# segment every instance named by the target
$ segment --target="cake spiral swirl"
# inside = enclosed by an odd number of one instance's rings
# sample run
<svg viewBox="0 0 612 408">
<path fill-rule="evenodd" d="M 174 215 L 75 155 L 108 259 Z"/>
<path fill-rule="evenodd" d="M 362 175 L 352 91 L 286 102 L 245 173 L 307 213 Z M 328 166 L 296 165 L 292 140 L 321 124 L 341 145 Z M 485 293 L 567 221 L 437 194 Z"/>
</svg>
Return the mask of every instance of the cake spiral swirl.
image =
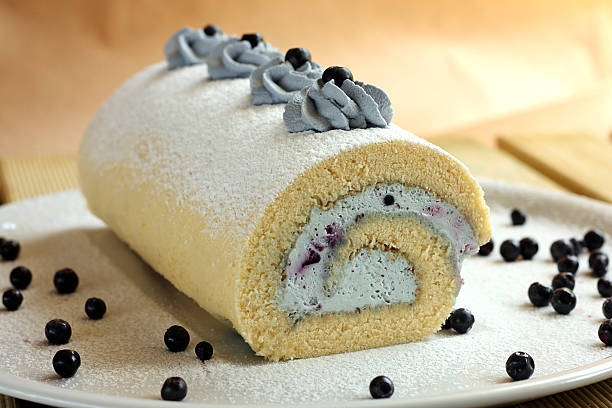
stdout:
<svg viewBox="0 0 612 408">
<path fill-rule="evenodd" d="M 257 68 L 267 63 L 273 58 L 283 56 L 279 51 L 268 43 L 261 41 L 254 47 L 247 41 L 234 38 L 230 38 L 216 46 L 211 52 L 207 59 L 209 75 L 213 80 L 231 78 L 247 78 Z"/>
<path fill-rule="evenodd" d="M 169 69 L 175 69 L 181 67 L 199 64 L 206 62 L 206 58 L 215 47 L 220 43 L 228 39 L 228 36 L 218 31 L 212 35 L 208 35 L 202 30 L 196 30 L 186 26 L 171 36 L 164 46 L 163 51 L 166 57 Z"/>
</svg>

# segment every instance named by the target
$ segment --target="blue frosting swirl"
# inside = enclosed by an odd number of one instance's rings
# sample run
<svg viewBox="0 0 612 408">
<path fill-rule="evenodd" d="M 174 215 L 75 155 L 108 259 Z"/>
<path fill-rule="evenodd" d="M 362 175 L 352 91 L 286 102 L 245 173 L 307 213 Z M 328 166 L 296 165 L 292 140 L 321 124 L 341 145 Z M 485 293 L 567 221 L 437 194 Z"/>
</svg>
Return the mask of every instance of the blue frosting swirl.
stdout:
<svg viewBox="0 0 612 408">
<path fill-rule="evenodd" d="M 247 78 L 257 68 L 267 63 L 273 58 L 283 56 L 278 50 L 269 44 L 261 41 L 254 49 L 248 41 L 242 41 L 235 38 L 230 38 L 220 44 L 212 50 L 206 61 L 208 65 L 209 76 L 213 79 L 238 78 Z"/>
<path fill-rule="evenodd" d="M 228 39 L 228 36 L 220 32 L 210 36 L 206 35 L 203 30 L 195 30 L 186 26 L 171 36 L 164 46 L 163 51 L 166 57 L 169 69 L 173 69 L 181 67 L 199 64 L 206 62 L 206 58 L 215 47 L 220 43 Z"/>
<path fill-rule="evenodd" d="M 250 77 L 250 86 L 254 105 L 288 103 L 298 91 L 305 87 L 313 84 L 322 74 L 322 69 L 320 65 L 315 62 L 307 61 L 295 70 L 291 63 L 287 62 L 281 57 L 274 57 L 267 63 L 259 67 L 253 71 Z"/>
<path fill-rule="evenodd" d="M 348 130 L 357 128 L 378 127 L 385 127 L 391 122 L 393 115 L 390 99 L 383 90 L 373 85 L 346 79 L 339 88 L 333 80 L 325 83 L 320 79 L 310 86 L 300 90 L 286 106 L 283 117 L 287 129 L 291 132 L 300 132 L 310 130 L 322 132 L 334 129 Z"/>
</svg>

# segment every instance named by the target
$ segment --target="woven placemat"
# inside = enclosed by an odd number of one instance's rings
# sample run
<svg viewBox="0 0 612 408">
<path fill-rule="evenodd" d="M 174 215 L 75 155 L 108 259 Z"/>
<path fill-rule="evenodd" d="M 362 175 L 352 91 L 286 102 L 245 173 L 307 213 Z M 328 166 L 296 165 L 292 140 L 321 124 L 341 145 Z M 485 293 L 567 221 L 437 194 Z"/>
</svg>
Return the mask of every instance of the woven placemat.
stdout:
<svg viewBox="0 0 612 408">
<path fill-rule="evenodd" d="M 0 158 L 0 197 L 2 204 L 79 187 L 75 159 L 71 156 L 63 157 L 23 158 Z M 612 408 L 612 379 L 595 384 L 517 405 L 513 408 Z M 42 407 L 42 405 L 21 401 L 5 396 L 0 395 L 0 408 L 15 408 Z"/>
</svg>

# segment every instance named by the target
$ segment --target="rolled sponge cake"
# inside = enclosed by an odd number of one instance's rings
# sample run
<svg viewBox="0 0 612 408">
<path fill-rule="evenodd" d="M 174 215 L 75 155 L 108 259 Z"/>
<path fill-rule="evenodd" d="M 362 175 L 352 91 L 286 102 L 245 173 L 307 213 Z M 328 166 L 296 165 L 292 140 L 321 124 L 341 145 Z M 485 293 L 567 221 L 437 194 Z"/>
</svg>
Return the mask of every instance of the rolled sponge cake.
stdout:
<svg viewBox="0 0 612 408">
<path fill-rule="evenodd" d="M 284 105 L 252 105 L 248 78 L 210 81 L 205 64 L 169 71 L 165 62 L 149 67 L 129 80 L 103 106 L 87 128 L 79 152 L 80 186 L 92 212 L 106 222 L 113 231 L 157 271 L 214 316 L 231 324 L 256 353 L 272 360 L 317 356 L 419 340 L 438 330 L 450 312 L 461 284 L 460 261 L 490 239 L 489 212 L 481 189 L 464 165 L 441 149 L 392 124 L 384 128 L 288 133 L 283 122 Z"/>
</svg>

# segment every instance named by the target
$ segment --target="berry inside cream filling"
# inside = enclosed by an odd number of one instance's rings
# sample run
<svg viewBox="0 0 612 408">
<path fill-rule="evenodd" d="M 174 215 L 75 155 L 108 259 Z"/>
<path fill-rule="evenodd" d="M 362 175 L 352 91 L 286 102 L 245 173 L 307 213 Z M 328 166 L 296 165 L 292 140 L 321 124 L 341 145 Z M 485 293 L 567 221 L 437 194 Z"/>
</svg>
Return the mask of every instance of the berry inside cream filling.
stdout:
<svg viewBox="0 0 612 408">
<path fill-rule="evenodd" d="M 310 314 L 357 311 L 400 302 L 410 304 L 417 298 L 418 280 L 413 266 L 399 253 L 379 249 L 363 248 L 341 266 L 333 265 L 339 249 L 347 240 L 353 227 L 371 217 L 413 217 L 451 244 L 457 274 L 463 259 L 478 250 L 478 244 L 470 226 L 457 209 L 419 188 L 409 188 L 399 184 L 371 186 L 360 193 L 338 200 L 332 208 L 327 210 L 313 208 L 308 222 L 298 237 L 294 246 L 286 255 L 284 282 L 279 295 L 279 308 L 284 311 L 295 321 Z M 334 267 L 333 280 L 329 274 Z"/>
</svg>

